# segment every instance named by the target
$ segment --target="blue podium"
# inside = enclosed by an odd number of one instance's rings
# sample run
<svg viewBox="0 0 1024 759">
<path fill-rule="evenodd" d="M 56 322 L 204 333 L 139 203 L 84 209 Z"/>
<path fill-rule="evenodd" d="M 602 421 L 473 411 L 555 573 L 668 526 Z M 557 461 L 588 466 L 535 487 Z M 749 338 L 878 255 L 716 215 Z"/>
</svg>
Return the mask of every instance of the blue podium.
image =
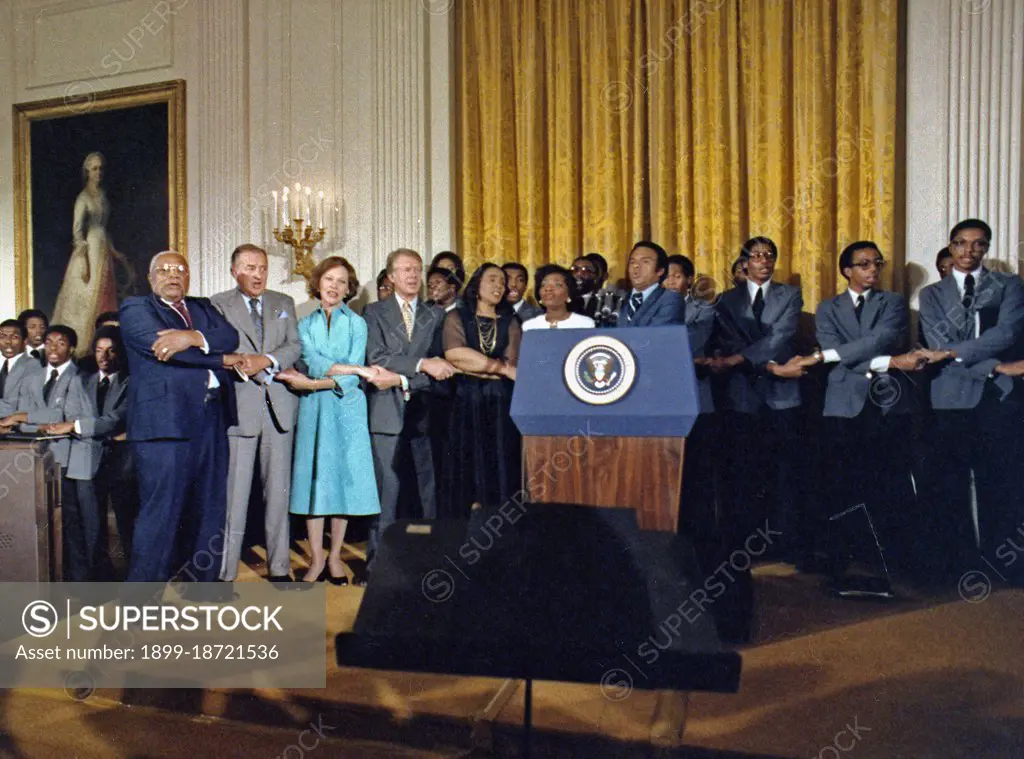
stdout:
<svg viewBox="0 0 1024 759">
<path fill-rule="evenodd" d="M 595 506 L 635 508 L 641 530 L 677 531 L 685 441 L 699 412 L 697 385 L 685 326 L 667 326 L 608 330 L 534 330 L 523 334 L 511 414 L 523 437 L 524 482 L 529 501 L 544 503 L 571 503 Z"/>
</svg>

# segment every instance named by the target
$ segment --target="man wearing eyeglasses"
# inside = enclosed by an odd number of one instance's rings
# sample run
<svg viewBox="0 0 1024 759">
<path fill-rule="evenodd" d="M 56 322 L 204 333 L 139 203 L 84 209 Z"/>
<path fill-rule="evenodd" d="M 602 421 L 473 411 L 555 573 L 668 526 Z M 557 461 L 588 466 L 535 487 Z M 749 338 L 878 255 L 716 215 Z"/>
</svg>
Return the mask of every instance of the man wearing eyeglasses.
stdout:
<svg viewBox="0 0 1024 759">
<path fill-rule="evenodd" d="M 127 581 L 166 582 L 176 574 L 184 581 L 215 581 L 219 572 L 224 550 L 228 455 L 227 427 L 236 423 L 231 381 L 225 367 L 239 359 L 231 353 L 238 347 L 238 333 L 206 298 L 186 297 L 189 287 L 189 268 L 186 259 L 175 251 L 165 251 L 153 257 L 148 271 L 152 295 L 128 298 L 119 310 L 130 373 L 127 406 L 127 431 L 137 471 L 140 506 L 133 537 Z"/>
<path fill-rule="evenodd" d="M 770 528 L 783 534 L 773 547 L 777 555 L 795 563 L 803 554 L 802 525 L 798 524 L 802 470 L 799 378 L 806 370 L 790 360 L 796 356 L 794 341 L 803 304 L 799 288 L 772 280 L 779 254 L 776 244 L 768 237 L 755 237 L 744 243 L 740 256 L 747 261 L 747 282 L 724 293 L 716 305 L 717 315 L 714 347 L 719 355 L 707 361 L 711 371 L 723 378 L 723 430 L 728 462 L 726 471 L 744 472 L 725 484 L 723 528 L 735 548 L 767 520 Z M 751 466 L 751 445 L 758 449 L 759 465 Z"/>
<path fill-rule="evenodd" d="M 1005 363 L 1024 358 L 1024 286 L 1018 276 L 989 270 L 981 265 L 991 243 L 991 228 L 983 221 L 968 218 L 954 226 L 949 237 L 953 264 L 951 275 L 921 290 L 920 316 L 927 345 L 942 362 L 931 384 L 931 401 L 936 417 L 929 459 L 934 494 L 928 513 L 933 546 L 934 572 L 953 579 L 978 566 L 978 547 L 990 567 L 1002 542 L 1014 537 L 1022 516 L 1020 488 L 1017 479 L 1022 448 L 1020 440 L 1024 406 Z M 971 481 L 973 474 L 978 540 L 972 518 Z M 1017 570 L 1024 561 L 1015 561 Z"/>
<path fill-rule="evenodd" d="M 594 318 L 598 305 L 598 298 L 596 298 L 597 284 L 599 275 L 596 264 L 582 255 L 574 261 L 570 270 L 577 284 L 583 304 L 583 315 Z"/>
<path fill-rule="evenodd" d="M 858 557 L 878 567 L 877 551 L 863 513 L 843 513 L 861 503 L 887 552 L 903 548 L 914 503 L 909 450 L 910 414 L 913 408 L 913 384 L 908 373 L 918 373 L 929 361 L 922 353 L 903 353 L 908 337 L 909 313 L 904 296 L 881 289 L 881 275 L 886 263 L 877 245 L 869 240 L 850 243 L 839 256 L 839 271 L 848 282 L 847 290 L 820 304 L 815 317 L 819 350 L 798 362 L 805 368 L 821 363 L 833 366 L 828 376 L 823 415 L 829 492 L 823 502 L 827 513 L 818 513 L 818 518 L 830 518 L 829 529 L 833 589 L 841 594 L 851 586 L 843 576 L 846 550 L 856 542 Z"/>
</svg>

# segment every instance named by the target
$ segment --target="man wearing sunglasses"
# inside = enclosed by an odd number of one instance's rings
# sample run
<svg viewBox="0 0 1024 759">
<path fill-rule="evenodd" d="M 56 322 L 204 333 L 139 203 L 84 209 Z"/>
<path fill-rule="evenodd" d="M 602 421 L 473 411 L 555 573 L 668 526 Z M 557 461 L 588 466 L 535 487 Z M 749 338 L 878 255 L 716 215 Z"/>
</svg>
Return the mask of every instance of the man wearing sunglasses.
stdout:
<svg viewBox="0 0 1024 759">
<path fill-rule="evenodd" d="M 184 581 L 215 581 L 218 575 L 224 551 L 228 455 L 227 427 L 236 423 L 232 384 L 225 366 L 239 360 L 232 354 L 239 342 L 238 333 L 206 298 L 186 297 L 189 289 L 189 266 L 183 255 L 167 250 L 153 257 L 148 271 L 152 295 L 128 298 L 119 309 L 130 374 L 127 405 L 127 431 L 137 471 L 140 507 L 133 535 L 128 582 L 166 582 L 176 574 Z"/>
<path fill-rule="evenodd" d="M 952 580 L 975 568 L 994 568 L 1004 579 L 1012 579 L 1024 563 L 1017 559 L 1000 567 L 1000 549 L 1008 538 L 1020 540 L 1017 531 L 1022 516 L 1019 471 L 1024 403 L 1007 368 L 1024 356 L 1024 286 L 1017 275 L 985 269 L 982 262 L 991 245 L 991 228 L 981 220 L 967 219 L 954 226 L 949 237 L 954 270 L 949 276 L 921 290 L 920 316 L 927 347 L 942 361 L 930 389 L 935 425 L 929 457 L 934 499 L 928 510 L 935 574 Z M 971 479 L 975 496 L 978 541 L 972 516 Z M 979 543 L 982 558 L 989 567 L 979 565 Z"/>
</svg>

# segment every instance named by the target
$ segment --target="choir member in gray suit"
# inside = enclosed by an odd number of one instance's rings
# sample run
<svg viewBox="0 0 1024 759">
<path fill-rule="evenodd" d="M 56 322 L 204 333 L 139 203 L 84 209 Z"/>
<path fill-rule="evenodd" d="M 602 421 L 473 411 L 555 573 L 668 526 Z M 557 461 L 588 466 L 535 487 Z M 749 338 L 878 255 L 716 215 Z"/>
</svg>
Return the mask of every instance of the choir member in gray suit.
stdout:
<svg viewBox="0 0 1024 759">
<path fill-rule="evenodd" d="M 16 401 L 17 411 L 0 420 L 0 432 L 20 426 L 20 431 L 30 433 L 40 432 L 43 425 L 65 421 L 66 403 L 79 372 L 71 359 L 77 345 L 77 336 L 72 328 L 62 325 L 51 325 L 45 334 L 43 349 L 47 363 L 42 372 L 20 386 Z M 62 479 L 61 497 L 64 550 L 64 581 L 87 581 L 88 563 L 85 552 L 84 524 L 74 485 L 67 477 L 71 443 L 70 436 L 49 442 L 49 448 L 61 469 Z"/>
<path fill-rule="evenodd" d="M 731 532 L 730 542 L 735 546 L 767 519 L 770 528 L 783 534 L 773 545 L 773 552 L 795 564 L 808 547 L 802 524 L 797 524 L 803 482 L 799 377 L 807 371 L 788 362 L 796 356 L 794 341 L 803 304 L 799 288 L 772 281 L 779 249 L 770 238 L 755 237 L 745 243 L 740 255 L 747 260 L 748 281 L 743 286 L 724 292 L 717 303 L 716 348 L 722 355 L 709 361 L 713 372 L 726 375 L 723 402 L 723 436 L 729 451 L 725 470 L 736 475 L 727 479 L 732 487 L 723 497 L 724 524 Z"/>
<path fill-rule="evenodd" d="M 983 220 L 967 219 L 954 226 L 949 237 L 954 269 L 950 275 L 920 292 L 920 317 L 927 346 L 943 361 L 929 388 L 935 421 L 930 456 L 933 491 L 930 517 L 936 578 L 956 579 L 983 559 L 1006 579 L 1020 581 L 1023 562 L 1003 542 L 1015 537 L 1024 514 L 1018 471 L 1024 448 L 1021 443 L 1024 408 L 1020 390 L 1006 370 L 1006 364 L 1024 357 L 1024 286 L 1017 275 L 993 271 L 981 266 L 991 242 L 991 229 Z M 980 558 L 972 524 L 970 489 L 973 474 L 981 554 Z"/>
<path fill-rule="evenodd" d="M 15 319 L 9 319 L 0 323 L 0 419 L 17 412 L 17 398 L 22 385 L 31 382 L 34 377 L 43 373 L 42 366 L 31 356 L 25 353 L 24 347 L 27 339 L 27 331 L 23 323 Z"/>
<path fill-rule="evenodd" d="M 65 404 L 64 421 L 43 425 L 41 430 L 50 434 L 76 434 L 71 443 L 67 472 L 68 483 L 74 487 L 80 510 L 81 530 L 84 541 L 84 553 L 75 560 L 85 566 L 85 578 L 94 582 L 112 578 L 100 573 L 107 568 L 107 499 L 113 498 L 119 534 L 124 547 L 129 546 L 132 515 L 125 507 L 132 501 L 137 505 L 137 491 L 132 477 L 122 474 L 131 465 L 122 458 L 128 456 L 127 443 L 114 443 L 113 438 L 124 433 L 127 404 L 127 377 L 117 362 L 126 360 L 117 327 L 101 327 L 94 332 L 91 352 L 97 362 L 97 371 L 88 375 L 78 374 Z M 109 470 L 101 476 L 101 467 Z M 128 556 L 125 549 L 120 555 Z"/>
<path fill-rule="evenodd" d="M 294 366 L 301 355 L 294 300 L 289 296 L 266 289 L 268 265 L 266 252 L 256 245 L 244 244 L 232 251 L 231 271 L 238 284 L 237 288 L 212 296 L 211 302 L 238 333 L 239 342 L 237 372 L 243 372 L 248 379 L 235 381 L 238 424 L 228 428 L 229 457 L 228 498 L 225 551 L 220 576 L 223 581 L 233 581 L 237 576 L 255 467 L 258 459 L 265 513 L 264 525 L 269 579 L 273 582 L 290 582 L 289 509 L 294 429 L 299 401 L 287 385 L 274 381 L 274 374 Z"/>
<path fill-rule="evenodd" d="M 454 371 L 451 365 L 435 352 L 435 337 L 446 315 L 443 308 L 421 303 L 419 293 L 423 280 L 422 258 L 414 250 L 398 249 L 389 254 L 386 268 L 396 294 L 385 300 L 367 305 L 363 315 L 367 325 L 367 363 L 385 369 L 373 381 L 369 394 L 369 422 L 375 469 L 382 510 L 371 531 L 368 549 L 368 561 L 372 564 L 382 534 L 396 519 L 403 473 L 414 475 L 423 517 L 430 520 L 437 515 L 435 474 L 429 429 L 429 397 L 434 383 L 450 378 Z"/>
<path fill-rule="evenodd" d="M 821 362 L 832 367 L 828 376 L 823 415 L 827 500 L 822 518 L 838 517 L 829 522 L 831 567 L 837 591 L 847 583 L 842 577 L 847 547 L 856 545 L 874 567 L 880 564 L 864 514 L 837 516 L 863 503 L 888 559 L 898 558 L 909 570 L 907 543 L 915 538 L 911 530 L 915 508 L 915 495 L 911 479 L 910 423 L 915 399 L 911 374 L 920 372 L 928 363 L 924 353 L 904 353 L 909 333 L 909 311 L 904 296 L 881 289 L 881 274 L 886 262 L 875 242 L 861 240 L 846 247 L 839 257 L 839 270 L 848 283 L 848 290 L 820 304 L 816 314 L 816 334 L 820 350 L 803 360 L 805 368 Z"/>
</svg>

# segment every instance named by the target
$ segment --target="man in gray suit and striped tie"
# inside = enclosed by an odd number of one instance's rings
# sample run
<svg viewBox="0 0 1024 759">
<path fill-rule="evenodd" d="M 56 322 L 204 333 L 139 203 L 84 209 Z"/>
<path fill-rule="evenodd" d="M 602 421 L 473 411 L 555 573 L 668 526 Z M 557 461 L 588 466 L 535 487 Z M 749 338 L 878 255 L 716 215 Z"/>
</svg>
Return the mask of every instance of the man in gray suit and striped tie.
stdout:
<svg viewBox="0 0 1024 759">
<path fill-rule="evenodd" d="M 933 499 L 929 514 L 933 545 L 934 572 L 938 578 L 953 579 L 979 566 L 979 542 L 982 556 L 991 569 L 1007 539 L 1015 537 L 1024 512 L 1018 474 L 1023 448 L 1021 439 L 1024 422 L 1024 400 L 1007 370 L 1007 363 L 1024 357 L 1024 288 L 1018 275 L 992 271 L 981 265 L 991 243 L 992 231 L 982 220 L 967 219 L 954 226 L 949 237 L 954 269 L 949 276 L 921 290 L 920 317 L 927 346 L 944 360 L 931 384 L 930 393 L 935 416 L 934 435 L 929 453 Z M 1014 580 L 1024 562 L 1013 556 L 1014 561 L 994 568 L 1004 578 Z M 972 477 L 976 497 L 978 541 L 975 540 L 970 493 Z"/>
<path fill-rule="evenodd" d="M 408 249 L 397 249 L 387 257 L 387 273 L 394 286 L 394 296 L 366 306 L 363 316 L 367 323 L 367 363 L 387 369 L 373 380 L 369 395 L 369 422 L 381 511 L 371 531 L 368 548 L 368 561 L 372 564 L 382 534 L 396 519 L 404 474 L 414 476 L 423 518 L 436 518 L 436 483 L 429 427 L 429 395 L 434 383 L 450 378 L 455 370 L 444 358 L 434 355 L 435 339 L 445 317 L 444 308 L 422 304 L 418 295 L 423 282 L 423 266 L 420 254 Z"/>
<path fill-rule="evenodd" d="M 258 459 L 265 513 L 264 522 L 269 581 L 290 582 L 289 507 L 294 426 L 297 415 L 298 399 L 285 384 L 273 381 L 275 374 L 294 365 L 301 355 L 294 301 L 290 296 L 267 290 L 268 262 L 266 252 L 256 245 L 244 244 L 232 251 L 231 271 L 238 284 L 237 288 L 212 296 L 211 302 L 238 333 L 239 341 L 235 388 L 238 424 L 228 429 L 229 454 L 228 501 L 225 548 L 220 579 L 229 582 L 237 577 L 255 468 Z"/>
</svg>

